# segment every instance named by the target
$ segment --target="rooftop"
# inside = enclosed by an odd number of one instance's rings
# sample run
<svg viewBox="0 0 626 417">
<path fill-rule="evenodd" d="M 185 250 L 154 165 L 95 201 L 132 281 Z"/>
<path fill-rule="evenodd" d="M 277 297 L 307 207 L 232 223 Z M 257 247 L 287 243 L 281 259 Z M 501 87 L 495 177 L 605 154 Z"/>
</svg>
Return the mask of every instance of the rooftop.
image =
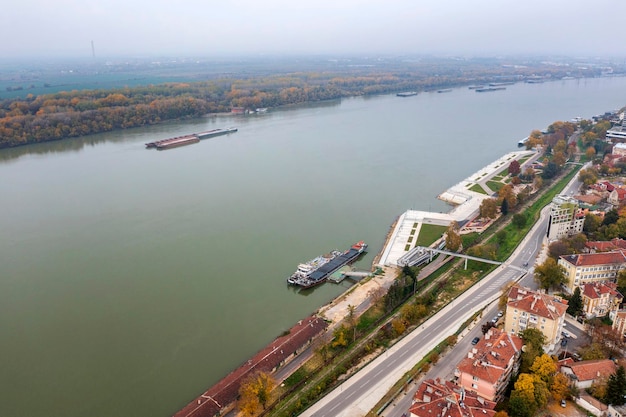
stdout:
<svg viewBox="0 0 626 417">
<path fill-rule="evenodd" d="M 538 292 L 534 292 L 526 288 L 515 285 L 509 290 L 507 309 L 511 308 L 529 312 L 538 316 L 548 318 L 552 320 L 556 320 L 564 315 L 567 309 L 567 301 L 557 297 Z"/>
<path fill-rule="evenodd" d="M 622 250 L 600 253 L 565 255 L 559 258 L 575 266 L 613 265 L 618 264 L 626 263 L 626 257 Z"/>
<path fill-rule="evenodd" d="M 587 381 L 594 380 L 598 378 L 606 378 L 615 372 L 617 368 L 616 364 L 612 360 L 606 359 L 600 359 L 598 360 L 590 360 L 577 362 L 567 365 L 563 365 L 562 368 L 569 368 L 578 381 Z"/>
<path fill-rule="evenodd" d="M 449 381 L 442 382 L 438 380 L 429 379 L 422 382 L 414 396 L 414 404 L 409 408 L 410 416 L 422 417 L 493 417 L 497 411 L 494 410 L 496 403 L 491 401 L 485 400 L 477 396 L 473 392 L 468 392 Z"/>
<path fill-rule="evenodd" d="M 482 380 L 495 384 L 508 369 L 511 359 L 520 353 L 523 343 L 522 339 L 517 336 L 492 328 L 486 333 L 484 338 L 479 341 L 477 345 L 468 352 L 468 356 L 459 362 L 457 369 L 462 372 L 476 377 Z"/>
</svg>

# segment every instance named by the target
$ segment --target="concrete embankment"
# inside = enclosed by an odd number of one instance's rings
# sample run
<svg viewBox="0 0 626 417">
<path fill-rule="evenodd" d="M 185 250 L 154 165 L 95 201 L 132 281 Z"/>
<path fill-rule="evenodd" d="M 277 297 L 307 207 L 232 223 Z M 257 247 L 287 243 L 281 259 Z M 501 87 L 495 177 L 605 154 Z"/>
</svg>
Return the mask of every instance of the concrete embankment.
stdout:
<svg viewBox="0 0 626 417">
<path fill-rule="evenodd" d="M 400 215 L 384 249 L 375 266 L 397 266 L 398 259 L 415 246 L 419 230 L 423 224 L 446 226 L 453 221 L 462 224 L 473 219 L 478 215 L 480 206 L 483 200 L 493 197 L 487 192 L 491 191 L 486 182 L 491 180 L 508 167 L 511 161 L 535 155 L 535 151 L 518 151 L 509 153 L 486 166 L 462 181 L 454 185 L 439 195 L 438 198 L 455 206 L 449 213 L 442 213 L 414 210 L 409 210 Z M 481 188 L 483 192 L 473 191 Z"/>
</svg>

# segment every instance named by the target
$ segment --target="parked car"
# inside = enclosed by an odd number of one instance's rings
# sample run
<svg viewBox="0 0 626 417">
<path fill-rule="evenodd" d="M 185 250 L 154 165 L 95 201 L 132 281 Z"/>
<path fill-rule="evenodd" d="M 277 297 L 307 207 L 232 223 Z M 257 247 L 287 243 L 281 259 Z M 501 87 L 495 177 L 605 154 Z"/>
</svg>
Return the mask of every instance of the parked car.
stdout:
<svg viewBox="0 0 626 417">
<path fill-rule="evenodd" d="M 565 408 L 566 406 L 566 402 L 563 398 L 560 403 L 561 407 Z"/>
<path fill-rule="evenodd" d="M 479 341 L 480 339 L 479 337 L 475 337 L 472 341 L 472 343 L 471 341 L 472 345 L 476 345 Z"/>
<path fill-rule="evenodd" d="M 565 338 L 569 338 L 570 336 L 570 334 L 566 331 L 562 331 L 561 335 Z"/>
</svg>

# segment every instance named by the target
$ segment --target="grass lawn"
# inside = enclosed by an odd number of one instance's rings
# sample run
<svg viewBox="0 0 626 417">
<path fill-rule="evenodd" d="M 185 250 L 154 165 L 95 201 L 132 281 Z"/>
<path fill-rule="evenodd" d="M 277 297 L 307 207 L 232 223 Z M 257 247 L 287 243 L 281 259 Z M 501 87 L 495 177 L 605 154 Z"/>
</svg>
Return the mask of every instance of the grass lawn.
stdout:
<svg viewBox="0 0 626 417">
<path fill-rule="evenodd" d="M 498 192 L 504 185 L 503 183 L 494 181 L 487 181 L 487 183 L 486 183 L 489 188 L 495 192 Z"/>
<path fill-rule="evenodd" d="M 479 193 L 487 195 L 487 193 L 480 184 L 474 184 L 468 189 L 470 190 Z"/>
<path fill-rule="evenodd" d="M 416 242 L 416 246 L 428 246 L 440 238 L 447 228 L 446 226 L 433 225 L 427 224 L 422 224 L 417 241 Z"/>
<path fill-rule="evenodd" d="M 508 171 L 508 167 L 498 173 L 497 176 L 505 177 L 508 176 L 509 172 Z"/>
</svg>

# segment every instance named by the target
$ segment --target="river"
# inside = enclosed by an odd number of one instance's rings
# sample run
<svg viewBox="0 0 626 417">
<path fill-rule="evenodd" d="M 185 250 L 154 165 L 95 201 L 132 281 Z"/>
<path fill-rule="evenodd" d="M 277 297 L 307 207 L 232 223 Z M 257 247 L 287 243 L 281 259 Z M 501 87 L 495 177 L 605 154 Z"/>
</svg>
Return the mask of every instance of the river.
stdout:
<svg viewBox="0 0 626 417">
<path fill-rule="evenodd" d="M 506 90 L 483 94 L 462 88 L 446 93 L 424 93 L 404 99 L 391 95 L 352 99 L 277 109 L 258 115 L 209 117 L 0 151 L 0 193 L 2 200 L 0 223 L 0 364 L 1 373 L 0 416 L 169 416 L 295 323 L 345 290 L 349 284 L 327 284 L 302 294 L 287 286 L 285 280 L 298 263 L 334 249 L 344 250 L 359 239 L 370 243 L 370 253 L 356 265 L 368 269 L 395 217 L 408 208 L 447 212 L 449 207 L 435 198 L 439 193 L 511 150 L 534 129 L 545 129 L 552 121 L 591 116 L 625 106 L 626 77 L 509 85 Z M 205 130 L 235 126 L 239 132 L 168 151 L 145 150 L 144 142 Z"/>
</svg>

